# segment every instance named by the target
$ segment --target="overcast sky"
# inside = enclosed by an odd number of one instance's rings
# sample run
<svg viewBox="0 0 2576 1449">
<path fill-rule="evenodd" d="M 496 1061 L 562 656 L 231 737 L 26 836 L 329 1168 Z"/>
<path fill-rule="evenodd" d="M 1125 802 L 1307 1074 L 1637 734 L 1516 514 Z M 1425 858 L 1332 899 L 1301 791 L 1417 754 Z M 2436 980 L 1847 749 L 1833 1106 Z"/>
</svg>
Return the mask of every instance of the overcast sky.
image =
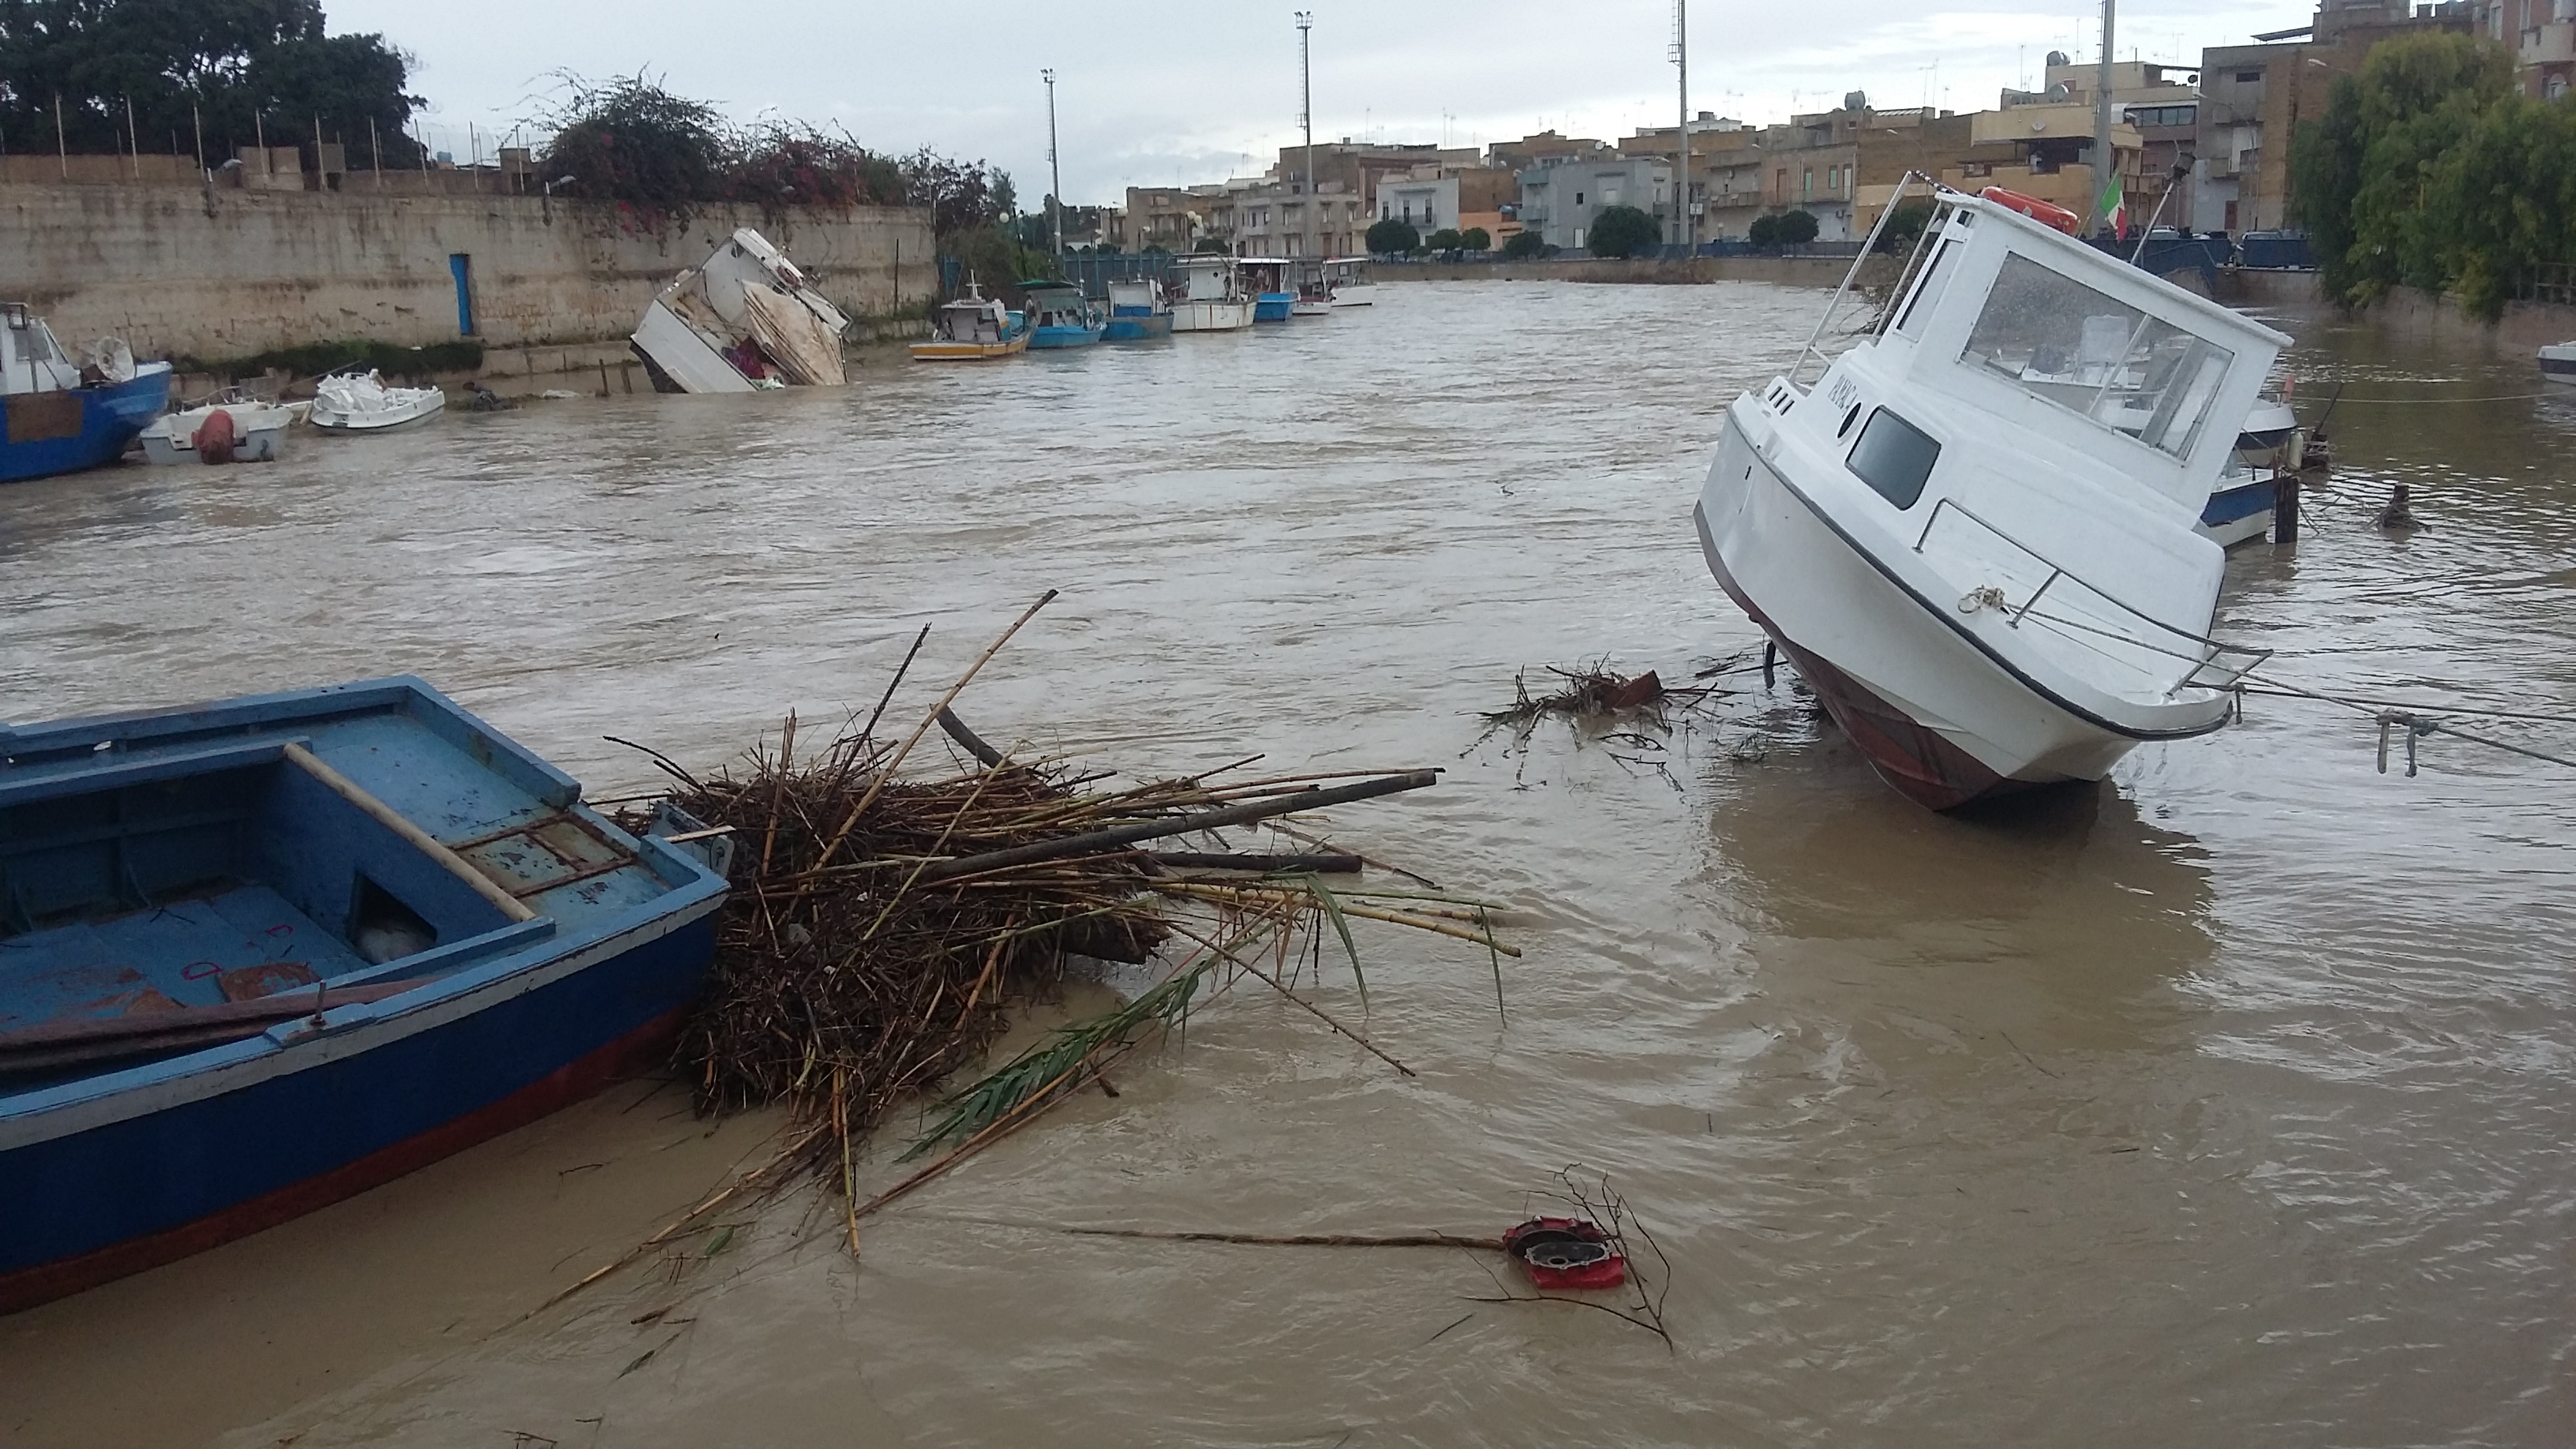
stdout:
<svg viewBox="0 0 2576 1449">
<path fill-rule="evenodd" d="M 436 145 L 465 154 L 466 128 L 497 129 L 544 114 L 561 70 L 596 78 L 645 71 L 743 121 L 768 113 L 847 129 L 869 147 L 902 153 L 924 145 L 1010 170 L 1026 206 L 1047 192 L 1046 67 L 1055 69 L 1064 190 L 1071 202 L 1122 201 L 1124 187 L 1211 181 L 1261 171 L 1299 133 L 1299 70 L 1293 7 L 1226 0 L 1033 4 L 1012 0 L 937 0 L 900 4 L 773 0 L 757 5 L 634 0 L 325 0 L 333 32 L 380 31 L 419 60 L 414 77 Z M 1547 128 L 1612 140 L 1642 124 L 1670 124 L 1676 107 L 1669 0 L 1381 0 L 1339 7 L 1316 0 L 1313 75 L 1316 137 L 1479 144 Z M 1831 105 L 1856 88 L 1881 107 L 1990 108 L 2000 87 L 2036 81 L 2051 48 L 2093 58 L 2100 13 L 2084 0 L 1973 0 L 1930 12 L 1893 0 L 1691 0 L 1691 107 L 1760 122 Z M 2200 49 L 2307 23 L 2310 0 L 2123 0 L 2116 56 L 2196 64 Z"/>
</svg>

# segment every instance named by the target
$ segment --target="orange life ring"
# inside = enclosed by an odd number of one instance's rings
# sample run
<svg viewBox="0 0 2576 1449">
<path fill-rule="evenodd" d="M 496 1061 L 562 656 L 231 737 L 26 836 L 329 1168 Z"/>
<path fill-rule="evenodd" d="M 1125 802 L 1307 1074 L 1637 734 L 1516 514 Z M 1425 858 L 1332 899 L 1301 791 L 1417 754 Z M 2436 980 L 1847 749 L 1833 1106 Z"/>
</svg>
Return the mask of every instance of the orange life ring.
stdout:
<svg viewBox="0 0 2576 1449">
<path fill-rule="evenodd" d="M 2078 235 L 2081 219 L 2072 211 L 2041 199 L 1991 185 L 1980 193 L 1982 197 L 2071 236 Z"/>
</svg>

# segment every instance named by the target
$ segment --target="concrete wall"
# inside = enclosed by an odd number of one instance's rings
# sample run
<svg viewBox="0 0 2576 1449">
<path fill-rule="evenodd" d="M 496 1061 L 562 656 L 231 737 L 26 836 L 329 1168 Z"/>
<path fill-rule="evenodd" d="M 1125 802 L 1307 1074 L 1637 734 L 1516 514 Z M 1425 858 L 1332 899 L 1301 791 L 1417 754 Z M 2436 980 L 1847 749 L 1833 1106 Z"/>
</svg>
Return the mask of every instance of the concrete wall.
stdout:
<svg viewBox="0 0 2576 1449">
<path fill-rule="evenodd" d="M 1840 284 L 1852 260 L 1848 257 L 1771 257 L 1751 256 L 1661 260 L 1568 259 L 1447 263 L 1372 262 L 1371 275 L 1378 280 L 1487 280 L 1520 281 L 1540 280 L 1635 284 L 1684 284 L 1723 281 L 1752 281 L 1832 287 Z M 1857 284 L 1864 289 L 1891 285 L 1902 265 L 1903 257 L 1877 256 L 1864 266 Z"/>
<path fill-rule="evenodd" d="M 723 209 L 657 233 L 634 229 L 615 206 L 515 196 L 407 196 L 219 190 L 142 186 L 12 184 L 0 189 L 0 298 L 29 302 L 66 341 L 118 335 L 143 356 L 238 357 L 305 343 L 364 338 L 411 347 L 460 337 L 451 255 L 469 255 L 477 335 L 491 345 L 569 344 L 620 338 L 631 330 L 652 293 L 742 225 L 753 226 L 781 246 L 831 300 L 855 317 L 918 310 L 935 294 L 937 277 L 928 211 L 907 208 L 801 211 L 766 217 L 754 209 Z"/>
</svg>

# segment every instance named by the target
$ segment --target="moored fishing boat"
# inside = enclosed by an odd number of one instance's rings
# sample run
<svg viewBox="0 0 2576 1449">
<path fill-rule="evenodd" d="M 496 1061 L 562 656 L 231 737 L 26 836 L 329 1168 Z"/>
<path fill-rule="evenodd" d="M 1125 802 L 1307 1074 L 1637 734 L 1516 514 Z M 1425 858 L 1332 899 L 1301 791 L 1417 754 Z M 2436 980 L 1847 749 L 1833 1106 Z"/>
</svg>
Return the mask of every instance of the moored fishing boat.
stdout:
<svg viewBox="0 0 2576 1449">
<path fill-rule="evenodd" d="M 1335 294 L 1332 280 L 1327 270 L 1329 263 L 1307 262 L 1292 266 L 1294 296 L 1289 313 L 1295 317 L 1317 317 L 1331 315 L 1335 305 Z"/>
<path fill-rule="evenodd" d="M 298 415 L 298 408 L 245 399 L 231 398 L 175 412 L 154 421 L 139 434 L 147 462 L 158 465 L 210 462 L 276 461 L 283 452 L 286 432 Z M 222 424 L 213 423 L 216 413 L 225 415 Z"/>
<path fill-rule="evenodd" d="M 989 360 L 1024 352 L 1030 344 L 1029 331 L 1021 314 L 1008 310 L 999 299 L 985 298 L 978 285 L 970 281 L 965 295 L 943 304 L 934 314 L 932 337 L 909 344 L 910 355 L 916 360 Z"/>
<path fill-rule="evenodd" d="M 2188 738 L 2222 726 L 2240 676 L 2265 655 L 2208 639 L 2224 565 L 2223 550 L 2193 532 L 2284 336 L 2096 251 L 1994 200 L 1943 191 L 1892 308 L 1809 388 L 1785 376 L 1731 404 L 1695 520 L 1717 582 L 1786 652 L 1851 739 L 1893 787 L 1940 810 L 2036 784 L 2098 779 L 2140 741 Z"/>
<path fill-rule="evenodd" d="M 1324 264 L 1326 278 L 1331 287 L 1334 305 L 1337 309 L 1372 306 L 1374 301 L 1372 294 L 1375 286 L 1368 273 L 1369 259 L 1363 257 L 1327 259 Z"/>
<path fill-rule="evenodd" d="M 1029 347 L 1034 350 L 1071 348 L 1093 345 L 1101 340 L 1107 320 L 1101 308 L 1087 299 L 1077 286 L 1050 278 L 1022 282 L 1030 325 Z"/>
<path fill-rule="evenodd" d="M 378 372 L 371 370 L 361 374 L 337 374 L 320 380 L 306 421 L 323 433 L 347 435 L 387 432 L 425 422 L 443 412 L 447 398 L 440 387 L 400 388 L 387 386 Z"/>
<path fill-rule="evenodd" d="M 1111 281 L 1108 285 L 1109 310 L 1103 340 L 1114 341 L 1143 340 L 1170 336 L 1174 329 L 1174 315 L 1158 283 L 1148 279 Z"/>
<path fill-rule="evenodd" d="M 1278 258 L 1243 258 L 1236 262 L 1244 290 L 1254 298 L 1253 318 L 1257 322 L 1282 322 L 1290 319 L 1298 296 L 1289 281 L 1290 261 Z"/>
<path fill-rule="evenodd" d="M 581 804 L 578 784 L 414 679 L 390 679 L 186 708 L 0 729 L 0 1313 L 25 1307 L 212 1246 L 344 1198 L 553 1110 L 659 1057 L 702 984 L 724 881 L 692 847 L 632 836 Z"/>
<path fill-rule="evenodd" d="M 1254 300 L 1245 292 L 1234 260 L 1227 255 L 1195 254 L 1182 261 L 1182 295 L 1171 303 L 1175 332 L 1215 332 L 1247 329 L 1253 324 Z"/>
<path fill-rule="evenodd" d="M 115 462 L 167 405 L 173 373 L 168 362 L 136 363 L 122 342 L 101 342 L 90 364 L 75 364 L 42 320 L 22 303 L 0 304 L 0 481 L 25 480 L 84 470 Z"/>
</svg>

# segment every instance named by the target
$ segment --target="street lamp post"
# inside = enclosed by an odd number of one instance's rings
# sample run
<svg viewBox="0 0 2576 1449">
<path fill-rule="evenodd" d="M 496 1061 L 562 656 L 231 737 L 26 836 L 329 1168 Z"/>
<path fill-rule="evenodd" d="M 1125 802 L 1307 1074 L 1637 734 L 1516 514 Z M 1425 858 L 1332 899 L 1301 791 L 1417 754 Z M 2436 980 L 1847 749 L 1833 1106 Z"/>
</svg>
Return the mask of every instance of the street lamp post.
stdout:
<svg viewBox="0 0 2576 1449">
<path fill-rule="evenodd" d="M 1679 112 L 1676 208 L 1680 223 L 1680 234 L 1687 258 L 1695 239 L 1695 229 L 1690 210 L 1690 181 L 1691 143 L 1688 129 L 1690 122 L 1687 71 L 1687 0 L 1675 0 L 1672 57 L 1679 73 Z"/>
<path fill-rule="evenodd" d="M 1304 254 L 1310 257 L 1315 255 L 1315 215 L 1320 205 L 1314 169 L 1311 93 L 1310 39 L 1312 11 L 1297 11 L 1295 15 L 1295 24 L 1300 33 L 1302 122 L 1304 138 L 1304 187 L 1306 198 L 1301 217 Z"/>
</svg>

